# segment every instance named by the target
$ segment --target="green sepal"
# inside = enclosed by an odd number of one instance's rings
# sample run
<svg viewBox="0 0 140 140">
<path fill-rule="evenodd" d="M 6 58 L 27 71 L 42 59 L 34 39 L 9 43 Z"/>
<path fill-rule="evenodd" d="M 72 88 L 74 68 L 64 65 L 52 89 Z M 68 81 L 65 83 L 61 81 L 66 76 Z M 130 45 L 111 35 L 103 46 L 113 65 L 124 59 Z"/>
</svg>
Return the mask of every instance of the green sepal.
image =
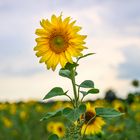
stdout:
<svg viewBox="0 0 140 140">
<path fill-rule="evenodd" d="M 105 118 L 111 118 L 121 116 L 125 114 L 120 112 L 119 112 L 112 108 L 95 108 L 96 114 L 98 116 Z"/>
<path fill-rule="evenodd" d="M 51 98 L 56 96 L 67 95 L 65 94 L 69 91 L 64 92 L 62 88 L 60 87 L 56 87 L 52 89 L 51 88 L 51 92 L 50 90 L 46 96 L 45 94 L 45 98 L 44 96 L 43 100 Z"/>
</svg>

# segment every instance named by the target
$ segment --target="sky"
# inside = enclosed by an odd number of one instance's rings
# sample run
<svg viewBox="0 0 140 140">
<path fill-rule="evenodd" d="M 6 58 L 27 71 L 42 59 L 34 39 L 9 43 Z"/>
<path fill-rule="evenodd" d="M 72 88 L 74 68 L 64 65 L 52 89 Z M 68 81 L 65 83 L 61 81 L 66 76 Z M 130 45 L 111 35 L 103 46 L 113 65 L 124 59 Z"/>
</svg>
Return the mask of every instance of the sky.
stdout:
<svg viewBox="0 0 140 140">
<path fill-rule="evenodd" d="M 133 79 L 140 79 L 140 4 L 140 0 L 105 0 L 70 0 L 72 1 L 64 0 L 23 0 L 25 1 L 17 0 L 1 0 L 0 3 L 0 58 L 0 101 L 9 101 L 35 99 L 42 100 L 46 93 L 56 86 L 62 87 L 66 90 L 70 90 L 69 96 L 72 94 L 70 81 L 58 76 L 59 68 L 54 72 L 47 70 L 45 64 L 39 64 L 39 60 L 35 55 L 33 49 L 36 44 L 35 41 L 36 36 L 35 33 L 35 29 L 40 27 L 39 23 L 41 19 L 50 19 L 52 14 L 60 15 L 61 11 L 63 14 L 63 18 L 71 16 L 73 20 L 77 20 L 76 25 L 83 27 L 80 33 L 88 36 L 86 40 L 86 45 L 89 49 L 83 53 L 95 52 L 96 54 L 85 59 L 81 60 L 78 70 L 77 83 L 79 83 L 85 80 L 93 80 L 96 87 L 100 89 L 100 93 L 96 96 L 88 96 L 87 98 L 93 99 L 104 96 L 105 91 L 112 89 L 116 92 L 119 97 L 125 98 L 127 94 L 133 88 L 129 85 Z M 64 99 L 59 97 L 56 99 Z"/>
</svg>

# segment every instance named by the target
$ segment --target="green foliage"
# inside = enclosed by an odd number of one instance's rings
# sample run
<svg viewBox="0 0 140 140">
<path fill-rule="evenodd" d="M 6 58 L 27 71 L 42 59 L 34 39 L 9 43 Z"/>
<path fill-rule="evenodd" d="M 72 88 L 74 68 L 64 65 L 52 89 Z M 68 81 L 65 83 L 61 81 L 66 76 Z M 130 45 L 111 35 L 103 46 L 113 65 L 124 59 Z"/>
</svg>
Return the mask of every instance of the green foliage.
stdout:
<svg viewBox="0 0 140 140">
<path fill-rule="evenodd" d="M 48 112 L 55 112 L 56 109 L 60 109 L 61 107 L 65 107 L 65 108 L 62 113 L 66 115 L 72 110 L 66 106 L 70 103 L 68 102 L 54 102 L 42 103 L 35 101 L 27 101 L 29 102 L 9 103 L 0 103 L 0 140 L 48 140 L 48 137 L 52 134 L 47 131 L 47 124 L 51 121 L 57 122 L 61 122 L 67 126 L 69 125 L 69 121 L 63 117 L 59 116 L 57 118 L 53 117 L 42 122 L 39 121 L 42 116 Z M 124 111 L 125 114 L 120 116 L 113 119 L 111 119 L 105 118 L 106 124 L 104 128 L 102 133 L 97 135 L 86 136 L 84 140 L 90 140 L 94 139 L 99 140 L 126 140 L 124 139 L 131 140 L 139 140 L 140 134 L 139 136 L 140 124 L 139 118 L 135 117 L 139 115 L 140 109 L 139 110 L 140 102 L 140 96 L 135 96 L 134 94 L 134 99 L 131 103 L 131 104 L 126 100 L 122 100 L 123 106 L 127 107 Z M 12 126 L 8 128 L 4 125 L 3 120 L 3 118 L 7 118 L 12 122 Z M 108 104 L 103 106 L 113 108 L 112 103 L 108 102 L 106 103 Z M 80 106 L 81 113 L 84 112 L 85 108 L 83 105 L 81 108 Z M 102 116 L 101 110 L 100 112 L 98 108 L 96 108 L 97 114 L 98 115 L 99 111 L 101 116 Z M 95 101 L 91 102 L 91 104 L 92 104 L 96 103 L 96 99 Z M 132 110 L 134 105 L 136 110 Z M 101 103 L 105 101 L 100 99 Z M 107 114 L 112 115 L 112 113 L 105 113 Z M 104 116 L 102 117 L 108 117 L 108 115 Z M 71 135 L 71 133 L 68 134 Z"/>
<path fill-rule="evenodd" d="M 70 110 L 66 109 L 65 109 L 63 113 L 65 113 L 63 115 L 68 119 L 73 122 L 77 120 L 78 120 L 78 119 L 82 113 L 83 114 L 86 110 L 86 106 L 83 104 L 78 107 L 80 108 L 70 109 L 72 110 L 68 109 Z"/>
<path fill-rule="evenodd" d="M 58 96 L 66 95 L 67 92 L 64 92 L 62 88 L 60 87 L 56 87 L 52 89 L 43 99 L 43 100 L 48 99 L 53 97 Z"/>
<path fill-rule="evenodd" d="M 95 94 L 99 93 L 99 89 L 91 88 L 93 89 L 88 90 L 87 92 L 85 91 L 80 91 L 83 95 L 84 96 L 88 95 L 89 94 Z"/>
<path fill-rule="evenodd" d="M 78 58 L 78 61 L 81 59 L 94 54 L 96 53 L 89 53 L 87 54 L 82 56 Z"/>
<path fill-rule="evenodd" d="M 41 121 L 50 119 L 51 118 L 55 117 L 62 116 L 63 112 L 64 109 L 59 109 L 53 112 L 48 112 L 41 120 Z"/>
<path fill-rule="evenodd" d="M 94 84 L 93 81 L 89 80 L 86 80 L 82 82 L 79 86 L 79 87 L 86 88 L 94 88 Z"/>
<path fill-rule="evenodd" d="M 74 108 L 76 109 L 69 108 L 69 107 L 57 110 L 53 112 L 49 112 L 40 120 L 43 121 L 41 120 L 46 120 L 50 119 L 54 117 L 58 117 L 62 116 L 71 121 L 76 121 L 80 116 L 82 114 L 86 111 L 86 106 L 83 104 L 78 107 L 80 108 Z"/>
<path fill-rule="evenodd" d="M 71 78 L 71 74 L 70 70 L 66 69 L 60 69 L 59 74 L 60 76 L 69 78 L 70 80 Z"/>
<path fill-rule="evenodd" d="M 109 118 L 116 117 L 124 115 L 124 113 L 121 113 L 112 108 L 98 108 L 94 109 L 96 110 L 96 115 L 104 118 Z"/>
<path fill-rule="evenodd" d="M 66 69 L 71 70 L 76 67 L 80 65 L 74 62 L 72 63 L 67 63 L 64 69 Z"/>
</svg>

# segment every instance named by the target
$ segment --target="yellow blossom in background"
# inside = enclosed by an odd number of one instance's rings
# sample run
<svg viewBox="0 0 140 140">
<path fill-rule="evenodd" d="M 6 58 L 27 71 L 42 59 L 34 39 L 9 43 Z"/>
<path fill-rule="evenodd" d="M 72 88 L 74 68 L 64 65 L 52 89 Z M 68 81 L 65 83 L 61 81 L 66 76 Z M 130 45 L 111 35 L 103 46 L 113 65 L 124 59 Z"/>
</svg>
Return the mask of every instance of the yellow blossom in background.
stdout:
<svg viewBox="0 0 140 140">
<path fill-rule="evenodd" d="M 134 117 L 137 122 L 140 123 L 140 112 L 137 112 Z"/>
<path fill-rule="evenodd" d="M 55 123 L 52 121 L 50 121 L 47 125 L 47 131 L 50 132 L 50 133 L 54 131 Z"/>
<path fill-rule="evenodd" d="M 97 99 L 93 104 L 94 107 L 107 107 L 108 105 L 107 101 L 103 99 Z"/>
<path fill-rule="evenodd" d="M 26 111 L 22 111 L 19 113 L 19 118 L 20 116 L 21 120 L 25 121 L 26 119 L 27 121 L 28 115 Z"/>
<path fill-rule="evenodd" d="M 6 128 L 11 128 L 13 125 L 12 121 L 8 118 L 7 117 L 3 117 L 2 119 L 3 123 Z"/>
<path fill-rule="evenodd" d="M 6 106 L 8 105 L 4 103 L 0 103 L 0 111 L 5 110 L 6 110 L 8 106 Z"/>
<path fill-rule="evenodd" d="M 114 100 L 112 103 L 112 104 L 114 108 L 115 109 L 120 112 L 125 112 L 125 107 L 123 102 L 119 100 Z"/>
<path fill-rule="evenodd" d="M 10 113 L 13 115 L 15 115 L 17 110 L 17 107 L 15 103 L 12 103 L 10 106 Z"/>
<path fill-rule="evenodd" d="M 77 26 L 75 26 L 75 22 L 77 21 L 71 21 L 71 19 L 72 18 L 68 17 L 63 20 L 61 15 L 57 17 L 56 15 L 52 15 L 51 20 L 50 22 L 48 19 L 43 19 L 40 23 L 40 24 L 42 27 L 41 29 L 37 29 L 35 33 L 39 36 L 36 40 L 37 44 L 34 48 L 35 51 L 37 51 L 36 55 L 37 57 L 41 57 L 40 62 L 40 63 L 44 63 L 46 64 L 48 69 L 50 69 L 55 70 L 57 65 L 60 63 L 61 67 L 64 68 L 67 62 L 72 63 L 73 63 L 73 61 L 72 57 L 78 57 L 82 55 L 82 51 L 87 48 L 83 45 L 85 44 L 84 40 L 86 37 L 85 35 L 81 35 L 78 33 L 81 29 L 81 27 Z"/>
<path fill-rule="evenodd" d="M 125 127 L 124 123 L 120 124 L 119 124 L 115 126 L 114 125 L 110 125 L 108 128 L 109 131 L 114 132 L 122 132 L 125 128 Z"/>
<path fill-rule="evenodd" d="M 38 104 L 35 108 L 38 113 L 41 113 L 45 111 L 46 110 L 42 107 L 44 106 L 39 105 Z"/>
<path fill-rule="evenodd" d="M 86 135 L 92 135 L 90 134 L 94 135 L 100 133 L 102 130 L 102 128 L 105 124 L 105 120 L 104 122 L 103 118 L 99 117 L 96 117 L 96 114 L 94 106 L 93 106 L 89 103 L 87 103 L 86 106 L 87 107 L 85 115 L 85 122 L 83 126 L 82 125 L 81 133 L 84 134 L 84 131 Z M 89 120 L 91 120 L 90 123 L 89 122 L 88 124 Z M 83 119 L 83 115 L 81 118 Z M 86 128 L 86 132 L 85 130 Z M 95 119 L 92 119 L 93 118 Z"/>
<path fill-rule="evenodd" d="M 130 109 L 135 112 L 136 111 L 140 111 L 140 103 L 139 102 L 135 102 L 130 105 Z"/>
<path fill-rule="evenodd" d="M 56 122 L 50 121 L 47 125 L 47 131 L 54 134 L 58 135 L 60 138 L 64 137 L 65 133 L 65 127 L 63 123 L 61 122 Z"/>
<path fill-rule="evenodd" d="M 56 124 L 55 122 L 54 132 L 53 133 L 57 135 L 61 138 L 64 137 L 65 133 L 65 127 L 63 123 L 61 122 L 57 122 Z"/>
</svg>

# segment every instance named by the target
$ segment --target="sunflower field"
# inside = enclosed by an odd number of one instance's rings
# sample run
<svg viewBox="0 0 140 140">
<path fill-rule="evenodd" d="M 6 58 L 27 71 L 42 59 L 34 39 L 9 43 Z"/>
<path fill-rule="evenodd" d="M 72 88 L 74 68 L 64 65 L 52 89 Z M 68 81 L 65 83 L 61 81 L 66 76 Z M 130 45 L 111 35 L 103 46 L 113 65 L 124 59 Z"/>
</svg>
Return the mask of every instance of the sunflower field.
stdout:
<svg viewBox="0 0 140 140">
<path fill-rule="evenodd" d="M 0 140 L 47 140 L 51 133 L 57 134 L 61 139 L 65 134 L 66 129 L 64 124 L 68 123 L 64 118 L 60 117 L 49 119 L 43 122 L 39 120 L 48 112 L 56 110 L 63 107 L 71 107 L 70 103 L 66 101 L 58 101 L 40 102 L 31 100 L 24 102 L 16 102 L 12 103 L 8 102 L 1 102 L 0 105 Z M 122 116 L 111 119 L 94 120 L 94 124 L 95 125 L 91 124 L 90 129 L 94 130 L 95 133 L 89 135 L 87 133 L 84 139 L 87 140 L 124 140 L 139 140 L 140 136 L 140 92 L 128 94 L 128 96 L 125 100 L 117 98 L 116 96 L 112 96 L 112 92 L 110 91 L 106 95 L 104 99 L 97 99 L 93 101 L 86 101 L 86 104 L 90 104 L 92 106 L 99 106 L 112 107 L 117 110 L 124 113 Z M 98 132 L 99 128 L 103 129 Z M 88 128 L 87 131 L 88 132 Z"/>
</svg>

